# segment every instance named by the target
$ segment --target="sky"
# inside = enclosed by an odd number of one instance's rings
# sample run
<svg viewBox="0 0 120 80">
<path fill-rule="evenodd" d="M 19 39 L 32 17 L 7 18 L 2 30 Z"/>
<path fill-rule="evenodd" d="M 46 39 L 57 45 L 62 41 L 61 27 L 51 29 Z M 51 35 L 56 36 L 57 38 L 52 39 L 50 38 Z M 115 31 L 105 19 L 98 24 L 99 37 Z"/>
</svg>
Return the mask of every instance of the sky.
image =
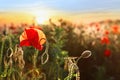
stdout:
<svg viewBox="0 0 120 80">
<path fill-rule="evenodd" d="M 92 20 L 100 19 L 100 20 L 104 18 L 105 19 L 111 18 L 113 19 L 120 18 L 119 11 L 120 13 L 120 0 L 0 0 L 0 21 L 4 23 L 8 22 L 9 23 L 16 21 L 15 23 L 17 23 L 19 21 L 33 21 L 34 17 L 38 23 L 42 23 L 46 21 L 49 21 L 49 18 L 53 18 L 52 19 L 57 16 L 57 20 L 60 16 L 60 18 L 63 18 L 71 20 L 77 22 L 76 20 L 83 22 L 87 22 L 88 19 L 88 22 Z M 17 14 L 22 12 L 23 13 L 29 13 L 30 15 L 27 14 L 22 14 L 16 15 L 12 13 L 10 14 L 10 12 L 15 12 L 13 13 L 17 12 Z M 25 20 L 25 17 L 26 15 L 28 20 Z M 91 14 L 83 14 L 85 13 L 93 13 Z M 21 17 L 17 19 L 16 18 L 16 17 Z M 5 13 L 8 12 L 9 12 L 9 13 Z M 103 13 L 98 13 L 101 12 Z M 2 13 L 4 14 L 1 14 Z M 31 15 L 32 14 L 32 17 Z"/>
<path fill-rule="evenodd" d="M 28 12 L 36 10 L 45 10 L 43 9 L 58 11 L 70 13 L 85 12 L 100 11 L 120 11 L 120 0 L 0 0 L 0 11 L 28 11 Z"/>
</svg>

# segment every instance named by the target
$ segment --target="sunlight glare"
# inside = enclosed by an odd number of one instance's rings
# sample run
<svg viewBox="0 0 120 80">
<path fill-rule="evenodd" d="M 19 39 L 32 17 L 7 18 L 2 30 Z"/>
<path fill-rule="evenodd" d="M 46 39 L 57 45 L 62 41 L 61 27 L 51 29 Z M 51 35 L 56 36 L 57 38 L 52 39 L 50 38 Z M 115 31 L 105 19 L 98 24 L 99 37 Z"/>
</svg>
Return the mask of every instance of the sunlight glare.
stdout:
<svg viewBox="0 0 120 80">
<path fill-rule="evenodd" d="M 37 11 L 33 13 L 35 17 L 35 22 L 38 24 L 46 24 L 49 19 L 51 16 L 49 12 L 45 11 Z"/>
<path fill-rule="evenodd" d="M 48 19 L 48 17 L 44 16 L 45 17 L 38 16 L 40 17 L 36 17 L 36 23 L 39 24 L 45 24 L 45 23 Z"/>
</svg>

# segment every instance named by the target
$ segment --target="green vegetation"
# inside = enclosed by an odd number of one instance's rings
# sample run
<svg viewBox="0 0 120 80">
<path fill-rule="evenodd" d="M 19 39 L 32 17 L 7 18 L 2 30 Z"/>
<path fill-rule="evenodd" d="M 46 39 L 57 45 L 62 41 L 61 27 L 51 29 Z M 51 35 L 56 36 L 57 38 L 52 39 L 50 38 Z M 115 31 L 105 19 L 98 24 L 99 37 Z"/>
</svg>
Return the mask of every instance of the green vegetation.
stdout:
<svg viewBox="0 0 120 80">
<path fill-rule="evenodd" d="M 43 31 L 46 35 L 48 43 L 47 43 L 43 45 L 44 47 L 42 51 L 39 51 L 32 47 L 19 47 L 19 38 L 25 27 L 21 26 L 23 29 L 17 29 L 9 28 L 8 31 L 4 30 L 1 32 L 0 37 L 0 80 L 65 80 L 69 73 L 68 68 L 69 67 L 65 67 L 65 57 L 79 57 L 83 51 L 88 50 L 92 51 L 92 56 L 88 58 L 84 59 L 80 59 L 78 62 L 78 66 L 80 71 L 80 76 L 81 80 L 119 80 L 120 78 L 120 49 L 119 51 L 120 43 L 120 22 L 119 20 L 113 21 L 108 21 L 106 22 L 104 21 L 92 23 L 88 25 L 78 25 L 77 27 L 71 23 L 63 20 L 61 20 L 57 21 L 61 24 L 58 25 L 50 21 L 50 25 L 41 25 Z M 73 74 L 74 77 L 70 80 L 74 80 L 76 74 Z"/>
</svg>

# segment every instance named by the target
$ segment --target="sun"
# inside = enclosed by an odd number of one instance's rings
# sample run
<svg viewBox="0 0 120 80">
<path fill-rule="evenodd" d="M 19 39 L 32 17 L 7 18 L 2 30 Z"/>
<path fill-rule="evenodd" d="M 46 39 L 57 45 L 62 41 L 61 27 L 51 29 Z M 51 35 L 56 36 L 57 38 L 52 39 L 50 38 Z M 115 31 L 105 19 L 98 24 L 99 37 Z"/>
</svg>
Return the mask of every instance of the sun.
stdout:
<svg viewBox="0 0 120 80">
<path fill-rule="evenodd" d="M 35 11 L 37 12 L 33 12 L 34 18 L 35 23 L 40 24 L 46 24 L 49 20 L 51 16 L 51 14 L 49 12 L 45 11 Z"/>
<path fill-rule="evenodd" d="M 45 16 L 44 17 L 42 16 L 37 16 L 36 19 L 36 23 L 39 24 L 45 24 L 48 20 L 49 18 Z"/>
</svg>

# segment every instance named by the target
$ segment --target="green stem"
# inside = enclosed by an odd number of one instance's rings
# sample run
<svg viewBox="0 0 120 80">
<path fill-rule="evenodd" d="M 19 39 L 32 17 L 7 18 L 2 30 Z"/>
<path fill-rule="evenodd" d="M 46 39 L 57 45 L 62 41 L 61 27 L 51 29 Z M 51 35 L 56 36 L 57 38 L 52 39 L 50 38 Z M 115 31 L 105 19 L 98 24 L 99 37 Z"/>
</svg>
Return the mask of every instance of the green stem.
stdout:
<svg viewBox="0 0 120 80">
<path fill-rule="evenodd" d="M 33 56 L 33 64 L 34 68 L 36 68 L 37 58 L 39 52 L 36 48 L 35 51 L 35 52 Z"/>
<path fill-rule="evenodd" d="M 2 66 L 2 62 L 3 52 L 4 48 L 5 40 L 2 41 L 1 49 L 0 60 L 0 66 L 1 64 Z M 0 72 L 1 70 L 1 66 L 0 67 Z"/>
<path fill-rule="evenodd" d="M 8 36 L 9 43 L 9 47 L 12 47 L 12 44 L 11 35 Z"/>
</svg>

